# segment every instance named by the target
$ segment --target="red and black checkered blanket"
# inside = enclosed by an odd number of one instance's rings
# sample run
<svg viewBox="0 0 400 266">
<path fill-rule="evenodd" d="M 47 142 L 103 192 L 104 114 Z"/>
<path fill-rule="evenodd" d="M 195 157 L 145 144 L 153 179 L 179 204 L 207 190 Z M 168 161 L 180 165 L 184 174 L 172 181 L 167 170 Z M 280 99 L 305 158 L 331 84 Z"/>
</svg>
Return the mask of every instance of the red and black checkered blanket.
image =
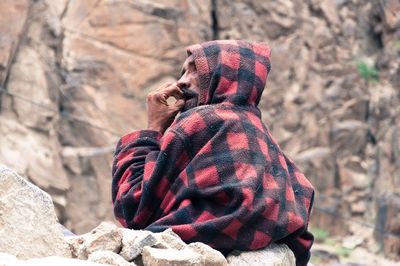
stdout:
<svg viewBox="0 0 400 266">
<path fill-rule="evenodd" d="M 116 217 L 124 227 L 136 229 L 145 229 L 158 232 L 170 228 L 187 242 L 200 241 L 226 253 L 231 250 L 253 250 L 262 248 L 273 242 L 286 244 L 293 250 L 298 266 L 307 264 L 313 239 L 307 228 L 314 193 L 312 185 L 289 158 L 284 154 L 266 126 L 262 122 L 258 105 L 270 68 L 270 48 L 264 44 L 239 41 L 213 41 L 188 47 L 188 53 L 193 55 L 199 76 L 200 90 L 197 106 L 181 113 L 164 135 L 154 131 L 146 130 L 135 131 L 122 137 L 118 143 L 113 164 L 112 198 Z"/>
</svg>

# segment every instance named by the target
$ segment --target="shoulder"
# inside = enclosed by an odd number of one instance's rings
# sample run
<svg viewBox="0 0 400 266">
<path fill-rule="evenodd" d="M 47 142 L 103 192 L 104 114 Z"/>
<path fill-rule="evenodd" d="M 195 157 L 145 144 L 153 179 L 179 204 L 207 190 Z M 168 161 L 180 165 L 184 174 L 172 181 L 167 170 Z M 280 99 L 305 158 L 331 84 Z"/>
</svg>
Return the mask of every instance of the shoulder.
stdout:
<svg viewBox="0 0 400 266">
<path fill-rule="evenodd" d="M 249 123 L 256 124 L 262 129 L 262 122 L 258 115 L 255 114 L 248 109 L 231 105 L 219 104 L 214 104 L 212 105 L 204 105 L 193 108 L 179 115 L 171 127 L 171 129 L 186 136 L 191 135 L 204 130 L 211 131 L 218 131 L 223 127 L 228 128 L 238 124 Z"/>
<path fill-rule="evenodd" d="M 179 115 L 169 129 L 170 130 L 184 136 L 190 136 L 196 133 L 213 128 L 217 124 L 222 122 L 221 118 L 218 115 L 218 108 L 213 105 L 205 105 L 203 106 L 199 106 L 191 109 L 180 114 Z"/>
</svg>

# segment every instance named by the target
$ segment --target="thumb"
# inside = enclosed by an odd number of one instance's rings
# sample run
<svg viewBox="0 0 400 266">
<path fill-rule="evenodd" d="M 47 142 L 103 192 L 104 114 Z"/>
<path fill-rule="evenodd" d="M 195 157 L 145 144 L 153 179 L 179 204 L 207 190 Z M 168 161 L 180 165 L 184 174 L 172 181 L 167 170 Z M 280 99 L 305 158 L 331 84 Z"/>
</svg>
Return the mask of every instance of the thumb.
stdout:
<svg viewBox="0 0 400 266">
<path fill-rule="evenodd" d="M 174 106 L 177 110 L 179 110 L 184 107 L 185 104 L 185 100 L 184 99 L 180 99 L 177 101 L 176 102 Z"/>
</svg>

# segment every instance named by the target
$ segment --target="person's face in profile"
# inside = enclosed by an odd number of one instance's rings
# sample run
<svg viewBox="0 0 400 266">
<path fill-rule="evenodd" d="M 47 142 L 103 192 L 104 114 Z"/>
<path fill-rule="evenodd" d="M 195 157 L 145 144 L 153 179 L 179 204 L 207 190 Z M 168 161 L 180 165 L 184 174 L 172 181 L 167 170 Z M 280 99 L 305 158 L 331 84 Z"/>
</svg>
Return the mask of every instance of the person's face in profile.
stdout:
<svg viewBox="0 0 400 266">
<path fill-rule="evenodd" d="M 185 96 L 186 103 L 184 109 L 185 110 L 197 106 L 198 100 L 198 96 L 200 92 L 199 83 L 199 79 L 197 71 L 195 65 L 194 59 L 191 54 L 185 61 L 183 65 L 180 78 L 177 82 L 177 86 L 182 90 Z"/>
</svg>

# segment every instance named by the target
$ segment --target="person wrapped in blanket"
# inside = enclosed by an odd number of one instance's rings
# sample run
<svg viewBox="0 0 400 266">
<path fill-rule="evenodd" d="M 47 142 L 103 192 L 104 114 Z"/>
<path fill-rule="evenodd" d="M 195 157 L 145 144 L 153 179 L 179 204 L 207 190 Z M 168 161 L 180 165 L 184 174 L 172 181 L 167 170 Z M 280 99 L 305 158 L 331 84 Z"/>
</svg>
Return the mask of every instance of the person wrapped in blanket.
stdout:
<svg viewBox="0 0 400 266">
<path fill-rule="evenodd" d="M 281 149 L 262 120 L 258 105 L 266 83 L 267 76 L 270 71 L 270 49 L 266 44 L 232 40 L 220 40 L 189 46 L 181 77 L 176 83 L 165 84 L 148 95 L 148 129 L 134 131 L 122 137 L 117 144 L 112 171 L 112 198 L 115 216 L 124 227 L 159 232 L 170 228 L 186 242 L 203 242 L 226 254 L 233 250 L 258 250 L 272 243 L 284 243 L 294 252 L 297 265 L 307 265 L 314 236 L 307 230 L 314 194 L 313 186 Z M 177 99 L 174 104 L 166 100 L 170 97 Z"/>
</svg>

